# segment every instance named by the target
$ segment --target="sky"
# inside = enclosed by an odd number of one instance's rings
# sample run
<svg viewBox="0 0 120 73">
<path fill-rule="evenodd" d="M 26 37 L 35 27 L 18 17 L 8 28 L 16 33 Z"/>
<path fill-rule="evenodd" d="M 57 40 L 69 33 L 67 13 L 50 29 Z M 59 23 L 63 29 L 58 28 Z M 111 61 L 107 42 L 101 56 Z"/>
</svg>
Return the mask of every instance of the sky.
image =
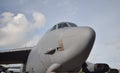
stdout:
<svg viewBox="0 0 120 73">
<path fill-rule="evenodd" d="M 13 48 L 24 47 L 33 46 L 37 44 L 37 43 L 49 28 L 50 28 L 54 25 L 60 22 L 66 21 L 68 22 L 72 22 L 78 25 L 79 26 L 87 26 L 91 27 L 95 30 L 96 34 L 96 38 L 95 43 L 93 47 L 92 51 L 88 59 L 88 61 L 95 63 L 108 63 L 111 67 L 120 69 L 120 57 L 119 59 L 120 51 L 120 19 L 120 0 L 9 0 L 11 1 L 5 0 L 1 0 L 0 3 L 0 50 L 4 50 Z"/>
</svg>

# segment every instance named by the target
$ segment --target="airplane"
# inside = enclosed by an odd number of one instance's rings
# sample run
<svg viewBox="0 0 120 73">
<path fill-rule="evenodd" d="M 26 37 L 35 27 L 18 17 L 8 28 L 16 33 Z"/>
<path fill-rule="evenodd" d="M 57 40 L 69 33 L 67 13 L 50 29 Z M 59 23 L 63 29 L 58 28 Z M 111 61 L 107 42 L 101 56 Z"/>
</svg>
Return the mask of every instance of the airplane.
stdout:
<svg viewBox="0 0 120 73">
<path fill-rule="evenodd" d="M 96 35 L 94 29 L 93 29 L 90 27 L 86 26 L 82 26 L 78 27 L 76 24 L 69 22 L 60 22 L 52 27 L 52 28 L 48 30 L 38 43 L 37 45 L 33 47 L 17 48 L 18 49 L 4 50 L 0 51 L 0 64 L 13 64 L 20 63 L 24 64 L 24 68 L 23 72 L 26 73 L 60 73 L 65 72 L 69 73 L 74 72 L 79 72 L 81 68 L 82 68 L 85 73 L 94 73 L 99 71 L 99 73 L 108 71 L 109 67 L 107 64 L 93 64 L 92 68 L 96 69 L 92 71 L 88 67 L 92 64 L 88 64 L 86 61 L 91 51 L 94 44 L 95 39 Z"/>
</svg>

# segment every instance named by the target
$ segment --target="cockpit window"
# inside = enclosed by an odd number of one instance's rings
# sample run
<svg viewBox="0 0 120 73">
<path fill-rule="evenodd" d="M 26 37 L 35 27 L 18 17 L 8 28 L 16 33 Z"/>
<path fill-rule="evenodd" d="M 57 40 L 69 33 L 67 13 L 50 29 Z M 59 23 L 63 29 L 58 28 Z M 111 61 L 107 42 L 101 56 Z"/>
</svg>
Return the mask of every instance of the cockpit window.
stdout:
<svg viewBox="0 0 120 73">
<path fill-rule="evenodd" d="M 53 31 L 53 30 L 62 28 L 67 27 L 77 27 L 77 25 L 73 23 L 69 22 L 62 22 L 58 24 L 57 24 L 52 27 L 53 28 L 49 30 L 52 31 Z"/>
<path fill-rule="evenodd" d="M 56 25 L 52 27 L 54 28 L 51 29 L 51 31 L 56 29 Z"/>
<path fill-rule="evenodd" d="M 76 27 L 78 26 L 73 23 L 67 23 L 72 27 Z"/>
<path fill-rule="evenodd" d="M 58 25 L 58 29 L 66 27 L 67 27 L 69 26 L 65 23 L 61 23 L 59 24 Z"/>
</svg>

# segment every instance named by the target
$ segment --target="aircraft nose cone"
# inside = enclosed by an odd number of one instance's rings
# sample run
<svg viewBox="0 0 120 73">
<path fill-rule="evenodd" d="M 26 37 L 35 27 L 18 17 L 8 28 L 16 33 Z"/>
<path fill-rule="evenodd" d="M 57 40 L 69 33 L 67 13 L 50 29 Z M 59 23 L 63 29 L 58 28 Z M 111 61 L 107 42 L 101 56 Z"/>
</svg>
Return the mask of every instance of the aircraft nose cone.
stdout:
<svg viewBox="0 0 120 73">
<path fill-rule="evenodd" d="M 88 27 L 80 27 L 76 28 L 73 28 L 69 29 L 64 32 L 63 41 L 64 39 L 63 45 L 64 43 L 63 47 L 64 45 L 64 52 L 63 54 L 65 59 L 64 62 L 63 67 L 64 67 L 63 69 L 73 70 L 77 67 L 81 67 L 79 66 L 82 65 L 88 57 L 94 43 L 95 37 L 95 32 L 92 28 Z"/>
<path fill-rule="evenodd" d="M 86 50 L 91 50 L 92 47 L 95 39 L 95 32 L 92 28 L 88 27 L 78 27 L 80 28 L 75 28 L 66 30 L 64 33 L 64 37 L 63 38 L 64 42 L 64 46 L 65 50 L 70 50 L 68 51 L 75 52 L 77 54 L 78 52 L 78 54 L 83 51 Z"/>
</svg>

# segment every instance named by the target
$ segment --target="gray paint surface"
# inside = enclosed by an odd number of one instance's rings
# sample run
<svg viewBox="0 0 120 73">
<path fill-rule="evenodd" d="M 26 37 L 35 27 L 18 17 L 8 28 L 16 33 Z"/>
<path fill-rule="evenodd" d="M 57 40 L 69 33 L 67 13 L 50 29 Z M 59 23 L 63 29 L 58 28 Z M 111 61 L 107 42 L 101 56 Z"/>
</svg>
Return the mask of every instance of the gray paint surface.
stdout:
<svg viewBox="0 0 120 73">
<path fill-rule="evenodd" d="M 44 73 L 49 70 L 52 71 L 60 72 L 73 71 L 78 71 L 77 68 L 80 69 L 81 65 L 84 63 L 88 56 L 92 48 L 94 42 L 95 36 L 95 34 L 94 30 L 89 27 L 65 27 L 67 28 L 57 29 L 46 33 L 41 40 L 33 50 L 30 54 L 28 60 L 26 71 L 29 71 L 27 72 L 31 73 L 35 71 L 35 73 Z M 58 44 L 59 40 L 62 40 L 63 42 L 63 46 L 64 50 L 62 51 L 60 51 L 56 50 L 54 54 L 45 54 L 47 50 L 54 49 L 58 47 L 59 47 Z"/>
</svg>

